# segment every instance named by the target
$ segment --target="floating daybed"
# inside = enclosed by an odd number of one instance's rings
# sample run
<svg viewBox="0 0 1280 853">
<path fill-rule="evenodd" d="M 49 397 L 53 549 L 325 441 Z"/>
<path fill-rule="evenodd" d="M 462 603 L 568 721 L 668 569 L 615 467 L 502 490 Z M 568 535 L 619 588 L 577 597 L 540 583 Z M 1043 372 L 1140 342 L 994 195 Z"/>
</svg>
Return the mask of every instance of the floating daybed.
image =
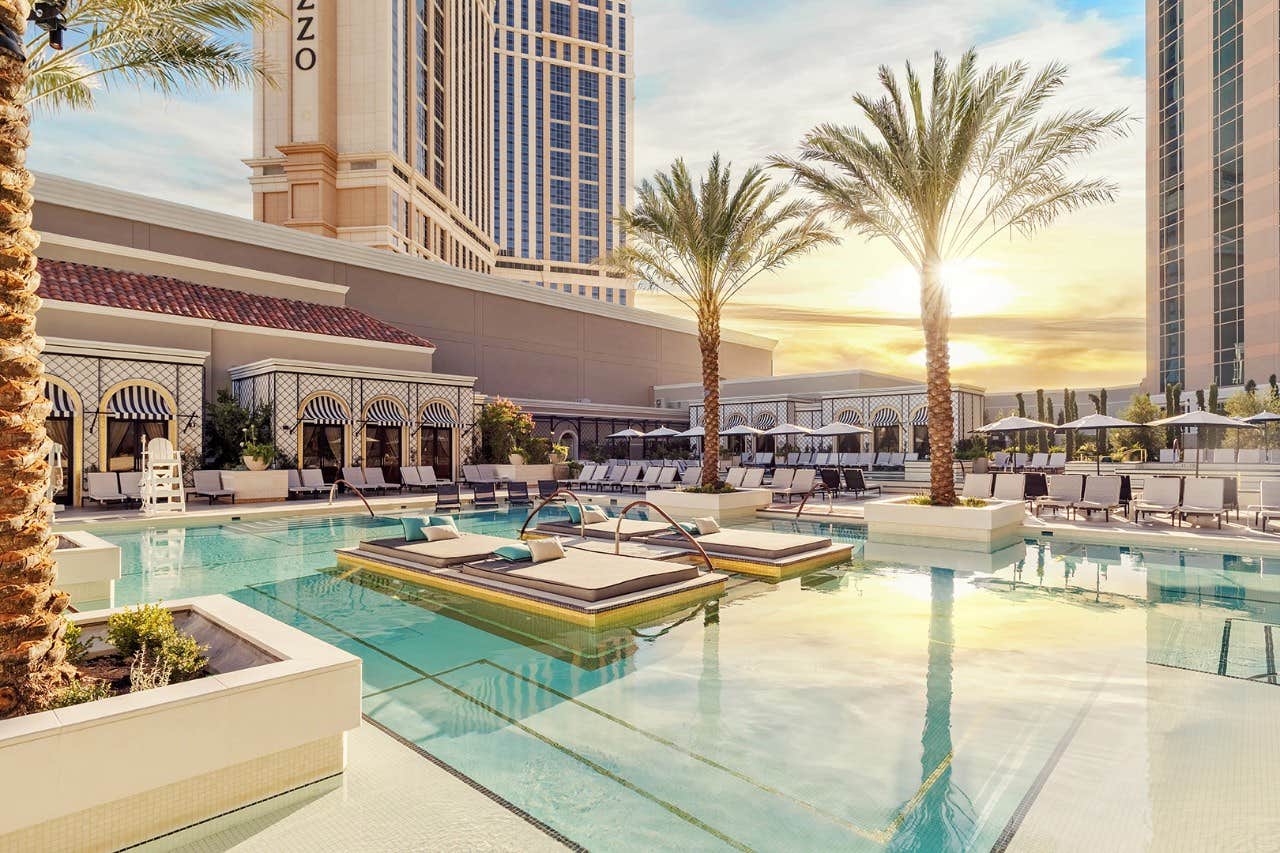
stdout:
<svg viewBox="0 0 1280 853">
<path fill-rule="evenodd" d="M 831 538 L 799 534 L 727 528 L 718 532 L 693 536 L 717 569 L 732 571 L 773 579 L 781 579 L 814 569 L 834 565 L 851 560 L 853 545 L 832 543 Z M 688 548 L 687 540 L 672 531 L 645 540 L 648 544 Z"/>
</svg>

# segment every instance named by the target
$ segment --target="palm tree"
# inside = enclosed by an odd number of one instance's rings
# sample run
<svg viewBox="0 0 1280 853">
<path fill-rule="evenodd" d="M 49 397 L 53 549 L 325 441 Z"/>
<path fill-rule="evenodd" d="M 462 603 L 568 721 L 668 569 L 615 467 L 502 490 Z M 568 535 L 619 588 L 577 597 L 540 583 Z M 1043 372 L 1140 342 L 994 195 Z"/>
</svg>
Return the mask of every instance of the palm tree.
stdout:
<svg viewBox="0 0 1280 853">
<path fill-rule="evenodd" d="M 51 107 L 92 107 L 94 85 L 117 80 L 169 92 L 182 81 L 220 86 L 245 83 L 266 71 L 247 51 L 223 40 L 221 30 L 260 23 L 273 10 L 265 0 L 72 0 L 65 11 L 67 25 L 87 33 L 83 41 L 56 55 L 45 32 L 26 42 L 26 57 L 22 57 L 23 36 L 31 6 L 27 0 L 0 0 L 0 718 L 40 710 L 73 673 L 65 661 L 66 594 L 55 589 L 55 536 L 51 533 L 52 507 L 47 497 L 49 440 L 43 426 L 51 406 L 43 395 L 42 341 L 36 334 L 39 276 L 35 267 L 38 237 L 32 229 L 32 174 L 24 167 L 30 132 L 29 104 L 35 102 Z"/>
<path fill-rule="evenodd" d="M 1029 235 L 1049 225 L 1058 215 L 1114 200 L 1117 188 L 1111 180 L 1074 178 L 1071 168 L 1109 137 L 1126 133 L 1131 123 L 1127 111 L 1070 110 L 1045 117 L 1040 111 L 1063 84 L 1067 68 L 1054 62 L 1033 75 L 1022 62 L 979 70 L 975 51 L 969 50 L 953 70 L 941 55 L 935 56 L 927 103 L 914 67 L 906 64 L 906 94 L 891 68 L 880 67 L 881 97 L 858 93 L 853 100 L 871 130 L 825 123 L 811 130 L 802 141 L 799 157 L 774 156 L 771 161 L 819 198 L 819 207 L 863 236 L 888 240 L 918 272 L 926 355 L 932 500 L 941 505 L 955 504 L 953 415 L 949 357 L 950 306 L 944 280 L 944 264 L 973 255 L 998 234 Z"/>
<path fill-rule="evenodd" d="M 227 37 L 229 32 L 246 31 L 280 14 L 269 0 L 69 0 L 64 15 L 68 31 L 85 34 L 83 39 L 61 51 L 52 48 L 48 33 L 40 31 L 25 44 L 30 75 L 25 89 L 28 106 L 37 106 L 47 111 L 63 108 L 93 108 L 95 88 L 118 82 L 171 94 L 186 86 L 208 86 L 212 88 L 240 88 L 260 79 L 269 80 L 269 71 L 259 53 Z"/>
<path fill-rule="evenodd" d="M 696 318 L 701 359 L 704 400 L 702 486 L 716 486 L 719 463 L 719 353 L 722 309 L 756 276 L 783 268 L 792 258 L 835 239 L 809 202 L 796 199 L 784 200 L 786 186 L 771 185 L 762 168 L 751 166 L 735 185 L 729 164 L 722 166 L 719 154 L 712 156 L 706 175 L 695 183 L 682 159 L 674 160 L 669 173 L 660 172 L 637 187 L 635 204 L 616 219 L 625 241 L 606 258 L 611 267 L 647 287 L 666 293 L 691 311 Z"/>
</svg>

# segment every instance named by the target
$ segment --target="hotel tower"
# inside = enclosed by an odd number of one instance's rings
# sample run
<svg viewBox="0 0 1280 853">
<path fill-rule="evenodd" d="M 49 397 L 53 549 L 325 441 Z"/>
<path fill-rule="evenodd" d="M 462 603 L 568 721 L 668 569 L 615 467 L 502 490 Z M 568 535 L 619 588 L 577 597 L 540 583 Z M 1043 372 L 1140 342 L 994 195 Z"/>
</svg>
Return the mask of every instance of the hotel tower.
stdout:
<svg viewBox="0 0 1280 853">
<path fill-rule="evenodd" d="M 255 36 L 276 74 L 274 85 L 260 85 L 255 96 L 254 155 L 249 161 L 255 219 L 509 278 L 566 293 L 624 305 L 633 304 L 626 280 L 604 272 L 597 261 L 619 240 L 612 219 L 627 201 L 633 85 L 629 4 L 603 0 L 395 0 L 383 4 L 348 0 L 277 0 L 283 18 Z"/>
<path fill-rule="evenodd" d="M 1170 382 L 1181 382 L 1187 390 L 1241 385 L 1251 379 L 1264 386 L 1270 374 L 1280 372 L 1280 181 L 1280 9 L 1273 0 L 1149 0 L 1147 7 L 1147 185 L 1148 189 L 1147 234 L 1147 377 L 1158 393 Z"/>
</svg>

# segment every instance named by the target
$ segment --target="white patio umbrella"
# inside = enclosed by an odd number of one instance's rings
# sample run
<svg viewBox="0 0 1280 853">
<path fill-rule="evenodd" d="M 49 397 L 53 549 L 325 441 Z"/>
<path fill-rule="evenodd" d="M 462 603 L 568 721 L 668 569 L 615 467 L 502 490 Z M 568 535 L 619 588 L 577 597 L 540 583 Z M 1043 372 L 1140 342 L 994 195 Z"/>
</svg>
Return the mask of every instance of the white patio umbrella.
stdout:
<svg viewBox="0 0 1280 853">
<path fill-rule="evenodd" d="M 678 437 L 687 438 L 701 438 L 705 437 L 705 428 L 701 426 L 697 426 L 684 431 L 677 434 Z"/>
<path fill-rule="evenodd" d="M 668 438 L 682 436 L 681 432 L 667 427 L 659 427 L 647 433 L 642 434 L 644 438 L 649 439 Z"/>
<path fill-rule="evenodd" d="M 1155 428 L 1164 427 L 1177 427 L 1181 429 L 1191 428 L 1256 429 L 1258 425 L 1233 418 L 1202 410 L 1198 410 L 1150 422 L 1144 426 Z M 1196 455 L 1195 476 L 1199 477 L 1199 471 L 1201 448 L 1196 447 Z"/>
<path fill-rule="evenodd" d="M 645 437 L 645 433 L 639 431 L 639 430 L 629 428 L 609 435 L 607 438 L 612 439 L 624 439 L 641 438 Z"/>
<path fill-rule="evenodd" d="M 764 435 L 771 436 L 796 435 L 810 435 L 814 430 L 790 423 L 784 423 L 763 432 Z"/>
<path fill-rule="evenodd" d="M 1143 425 L 1099 413 L 1095 413 L 1056 427 L 1059 431 L 1093 431 L 1096 437 L 1095 460 L 1096 471 L 1100 474 L 1100 459 L 1102 452 L 1102 446 L 1106 439 L 1106 431 L 1112 428 L 1124 428 L 1139 427 Z"/>
<path fill-rule="evenodd" d="M 763 431 L 744 425 L 739 425 L 723 429 L 719 431 L 719 436 L 723 437 L 730 436 L 748 436 L 755 437 L 763 434 Z"/>
<path fill-rule="evenodd" d="M 1021 416 L 1008 416 L 992 423 L 978 427 L 974 431 L 979 433 L 990 434 L 1017 434 L 1044 429 L 1051 430 L 1058 429 L 1055 425 L 1037 421 Z"/>
<path fill-rule="evenodd" d="M 1253 424 L 1264 430 L 1264 448 L 1269 453 L 1269 441 L 1270 437 L 1269 430 L 1270 425 L 1275 423 L 1280 422 L 1280 415 L 1269 411 L 1266 411 L 1244 418 L 1245 422 Z"/>
</svg>

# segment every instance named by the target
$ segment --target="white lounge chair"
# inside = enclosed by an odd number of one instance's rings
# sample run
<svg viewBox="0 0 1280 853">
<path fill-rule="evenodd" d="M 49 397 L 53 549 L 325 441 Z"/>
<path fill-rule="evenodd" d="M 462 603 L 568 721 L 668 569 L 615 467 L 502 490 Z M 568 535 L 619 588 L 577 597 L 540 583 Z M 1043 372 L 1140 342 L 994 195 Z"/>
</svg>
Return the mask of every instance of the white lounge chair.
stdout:
<svg viewBox="0 0 1280 853">
<path fill-rule="evenodd" d="M 1246 511 L 1253 512 L 1255 526 L 1260 525 L 1265 530 L 1267 517 L 1280 517 L 1280 479 L 1264 479 L 1259 482 L 1260 497 L 1259 503 L 1248 507 Z"/>
<path fill-rule="evenodd" d="M 234 504 L 236 495 L 233 490 L 225 489 L 222 485 L 220 471 L 212 470 L 202 470 L 193 472 L 194 492 L 197 497 L 206 497 L 211 504 L 224 497 L 229 497 Z"/>
<path fill-rule="evenodd" d="M 778 469 L 774 474 L 770 484 L 770 488 L 779 491 L 789 489 L 797 471 L 788 469 Z"/>
<path fill-rule="evenodd" d="M 1199 477 L 1189 477 L 1184 481 L 1182 499 L 1175 515 L 1176 520 L 1184 521 L 1191 517 L 1215 517 L 1220 530 L 1226 511 L 1224 507 L 1225 481 L 1219 478 Z"/>
<path fill-rule="evenodd" d="M 1072 508 L 1077 515 L 1082 509 L 1088 518 L 1093 512 L 1103 512 L 1105 521 L 1109 522 L 1111 512 L 1121 508 L 1120 496 L 1122 487 L 1121 477 L 1113 475 L 1096 475 L 1086 478 L 1083 499 L 1072 504 Z"/>
<path fill-rule="evenodd" d="M 788 504 L 796 495 L 805 496 L 813 491 L 817 474 L 814 469 L 799 469 L 794 472 L 794 476 L 786 487 L 782 488 L 771 487 L 772 498 L 785 497 Z"/>
<path fill-rule="evenodd" d="M 308 485 L 303 481 L 302 472 L 292 468 L 288 470 L 288 490 L 290 496 L 302 497 L 315 496 L 321 493 L 325 490 L 322 477 L 319 485 Z M 317 468 L 316 473 L 320 473 Z"/>
<path fill-rule="evenodd" d="M 1046 451 L 1045 453 L 1037 452 L 1032 455 L 1031 459 L 1026 467 L 1030 470 L 1037 471 L 1043 471 L 1048 465 L 1049 455 Z"/>
<path fill-rule="evenodd" d="M 314 489 L 318 492 L 323 492 L 331 489 L 331 484 L 327 484 L 324 480 L 323 472 L 318 468 L 310 468 L 306 469 L 302 469 L 300 473 L 302 486 Z"/>
<path fill-rule="evenodd" d="M 763 468 L 751 468 L 746 471 L 740 488 L 747 489 L 756 489 L 763 487 L 763 479 L 765 471 Z"/>
<path fill-rule="evenodd" d="M 402 489 L 406 488 L 411 490 L 418 489 L 425 490 L 425 486 L 422 482 L 420 472 L 416 466 L 400 466 L 401 484 Z"/>
<path fill-rule="evenodd" d="M 1001 473 L 996 476 L 992 496 L 994 500 L 1015 501 L 1024 501 L 1026 490 L 1026 475 L 1021 473 Z"/>
<path fill-rule="evenodd" d="M 365 480 L 367 487 L 373 489 L 383 492 L 392 491 L 390 490 L 402 491 L 401 484 L 391 483 L 385 479 L 385 475 L 380 467 L 368 467 L 364 469 Z"/>
<path fill-rule="evenodd" d="M 741 487 L 748 469 L 738 467 L 734 467 L 729 470 L 725 478 L 726 485 L 735 488 Z"/>
<path fill-rule="evenodd" d="M 352 486 L 358 489 L 363 489 L 367 486 L 362 469 L 354 467 L 346 466 L 341 469 L 342 473 L 342 479 Z"/>
<path fill-rule="evenodd" d="M 142 499 L 141 488 L 142 472 L 133 471 L 119 472 L 119 479 L 120 491 L 131 501 L 140 503 Z"/>
<path fill-rule="evenodd" d="M 1056 515 L 1060 510 L 1069 512 L 1073 504 L 1081 500 L 1083 496 L 1084 476 L 1071 474 L 1055 474 L 1048 477 L 1048 495 L 1038 498 L 1034 505 L 1035 513 L 1038 517 L 1043 509 L 1052 509 Z"/>
<path fill-rule="evenodd" d="M 971 474 L 966 475 L 961 492 L 961 498 L 989 499 L 992 495 L 994 475 L 989 473 Z"/>
<path fill-rule="evenodd" d="M 91 500 L 103 505 L 123 503 L 130 499 L 121 491 L 117 474 L 110 472 L 87 473 L 88 488 L 83 500 Z"/>
<path fill-rule="evenodd" d="M 1045 470 L 1056 472 L 1063 472 L 1066 466 L 1066 452 L 1054 452 L 1049 454 L 1048 462 Z"/>
<path fill-rule="evenodd" d="M 1177 477 L 1150 477 L 1146 479 L 1140 499 L 1134 502 L 1134 521 L 1141 521 L 1143 515 L 1168 515 L 1172 523 L 1181 503 L 1182 480 Z"/>
<path fill-rule="evenodd" d="M 429 490 L 436 490 L 439 486 L 450 482 L 451 481 L 438 479 L 434 468 L 430 466 L 417 466 L 419 479 L 424 489 Z"/>
</svg>

